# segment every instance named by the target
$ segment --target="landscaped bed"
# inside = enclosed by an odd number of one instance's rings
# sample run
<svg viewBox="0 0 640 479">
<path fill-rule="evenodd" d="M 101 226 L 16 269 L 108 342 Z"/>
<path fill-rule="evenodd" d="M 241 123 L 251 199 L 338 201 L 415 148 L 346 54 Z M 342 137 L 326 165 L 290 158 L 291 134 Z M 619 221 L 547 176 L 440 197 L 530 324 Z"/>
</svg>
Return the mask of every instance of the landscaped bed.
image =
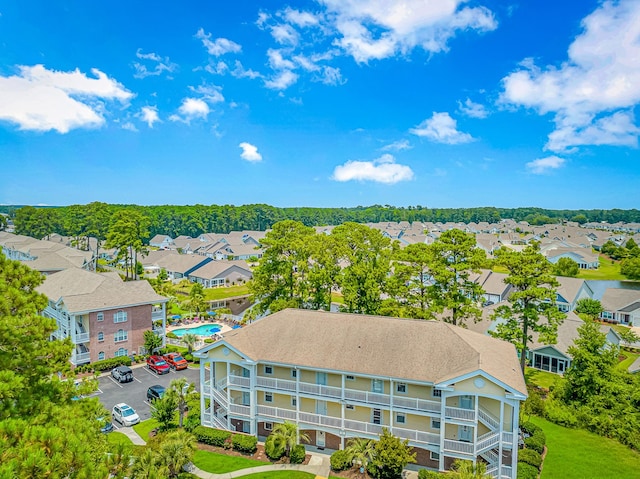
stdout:
<svg viewBox="0 0 640 479">
<path fill-rule="evenodd" d="M 252 454 L 244 454 L 234 450 L 198 443 L 198 450 L 194 456 L 193 463 L 199 468 L 208 472 L 219 474 L 247 468 L 284 463 L 283 461 L 274 462 L 270 461 L 265 454 L 263 445 L 258 444 L 256 452 Z M 308 464 L 311 455 L 307 454 L 302 464 Z M 292 471 L 283 471 L 286 472 L 294 472 Z"/>
</svg>

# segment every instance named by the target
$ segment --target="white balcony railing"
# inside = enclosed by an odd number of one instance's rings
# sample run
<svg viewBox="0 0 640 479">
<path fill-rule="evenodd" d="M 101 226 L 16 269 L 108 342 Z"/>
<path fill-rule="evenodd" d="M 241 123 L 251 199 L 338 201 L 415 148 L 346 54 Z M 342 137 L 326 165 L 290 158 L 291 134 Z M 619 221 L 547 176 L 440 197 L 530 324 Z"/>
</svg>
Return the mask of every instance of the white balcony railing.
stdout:
<svg viewBox="0 0 640 479">
<path fill-rule="evenodd" d="M 390 396 L 388 395 L 366 391 L 360 391 L 356 390 L 346 389 L 345 392 L 345 399 L 352 401 L 362 402 L 364 403 L 373 404 L 390 405 Z"/>
<path fill-rule="evenodd" d="M 334 387 L 309 383 L 301 382 L 299 385 L 299 392 L 313 395 L 336 398 L 342 398 L 342 392 L 341 388 Z"/>
<path fill-rule="evenodd" d="M 250 416 L 250 407 L 248 406 L 232 404 L 229 404 L 228 410 L 230 414 L 245 416 Z"/>
<path fill-rule="evenodd" d="M 233 375 L 229 375 L 228 378 L 228 385 L 233 386 L 242 387 L 246 388 L 250 387 L 250 378 L 239 376 Z"/>
<path fill-rule="evenodd" d="M 435 445 L 440 445 L 440 436 L 436 434 L 413 430 L 393 427 L 393 434 L 403 439 L 408 439 L 411 441 Z"/>
<path fill-rule="evenodd" d="M 87 331 L 86 333 L 76 333 L 72 338 L 72 342 L 75 344 L 79 344 L 88 342 L 90 339 L 90 335 Z"/>
<path fill-rule="evenodd" d="M 287 409 L 259 405 L 257 408 L 257 414 L 261 416 L 281 419 L 292 420 L 296 420 L 296 411 Z"/>
<path fill-rule="evenodd" d="M 414 398 L 410 398 L 394 396 L 393 401 L 394 408 L 399 408 L 415 410 L 422 410 L 436 413 L 440 413 L 441 408 L 441 404 L 439 402 Z"/>
<path fill-rule="evenodd" d="M 487 410 L 479 406 L 478 413 L 478 418 L 482 421 L 487 425 L 493 430 L 495 430 L 499 428 L 500 423 L 499 419 L 494 416 Z"/>
<path fill-rule="evenodd" d="M 258 376 L 256 379 L 256 386 L 271 389 L 287 391 L 291 392 L 296 390 L 296 382 L 289 380 L 277 379 Z"/>
<path fill-rule="evenodd" d="M 514 434 L 510 432 L 503 432 L 502 435 L 502 440 L 505 444 L 506 442 L 505 446 L 512 446 L 514 437 Z"/>
<path fill-rule="evenodd" d="M 513 475 L 513 470 L 511 466 L 505 466 L 503 465 L 501 469 L 501 477 L 507 479 L 512 479 Z"/>
<path fill-rule="evenodd" d="M 473 443 L 454 440 L 448 439 L 444 439 L 444 450 L 451 451 L 466 454 L 473 455 L 474 451 L 474 447 Z"/>
<path fill-rule="evenodd" d="M 91 353 L 88 352 L 84 353 L 73 353 L 71 359 L 71 363 L 75 365 L 83 364 L 86 363 L 90 362 L 90 354 Z"/>
<path fill-rule="evenodd" d="M 499 442 L 500 438 L 500 432 L 489 432 L 477 438 L 476 449 L 477 453 L 479 453 L 493 448 L 497 446 Z"/>
<path fill-rule="evenodd" d="M 466 409 L 454 407 L 445 407 L 445 416 L 448 418 L 461 420 L 468 421 L 475 421 L 476 417 L 475 410 L 470 409 Z"/>
</svg>

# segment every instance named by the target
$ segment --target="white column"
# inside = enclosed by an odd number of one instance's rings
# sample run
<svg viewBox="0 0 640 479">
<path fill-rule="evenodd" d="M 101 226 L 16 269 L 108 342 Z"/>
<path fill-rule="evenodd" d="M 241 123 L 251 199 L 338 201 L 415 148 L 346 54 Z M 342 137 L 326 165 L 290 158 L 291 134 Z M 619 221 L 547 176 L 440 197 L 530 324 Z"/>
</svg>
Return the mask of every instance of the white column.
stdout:
<svg viewBox="0 0 640 479">
<path fill-rule="evenodd" d="M 300 425 L 299 424 L 299 420 L 300 404 L 301 399 L 299 395 L 299 389 L 300 377 L 302 373 L 301 369 L 296 369 L 296 388 L 295 392 L 296 396 L 296 424 Z"/>
<path fill-rule="evenodd" d="M 206 364 L 204 360 L 201 360 L 199 373 L 200 379 L 200 400 L 201 418 L 201 422 L 203 422 L 205 417 L 205 401 L 204 397 L 205 387 L 205 366 Z M 209 392 L 211 398 L 212 396 L 211 389 Z M 210 404 L 213 404 L 212 400 Z"/>
<path fill-rule="evenodd" d="M 249 369 L 250 373 L 250 434 L 257 435 L 257 421 L 256 417 L 257 411 L 257 397 L 254 393 L 256 388 L 256 374 L 257 368 L 254 363 Z"/>
<path fill-rule="evenodd" d="M 162 303 L 162 348 L 166 347 L 166 303 Z"/>
<path fill-rule="evenodd" d="M 391 435 L 392 434 L 393 434 L 394 417 L 394 396 L 395 392 L 394 387 L 394 381 L 390 378 L 389 382 L 390 386 L 390 407 L 389 411 L 390 415 L 390 425 L 389 423 Z"/>
<path fill-rule="evenodd" d="M 518 437 L 519 413 L 520 403 L 517 399 L 513 399 L 513 410 L 512 431 L 513 435 L 512 450 L 512 479 L 515 479 L 517 475 L 517 464 L 518 442 Z"/>
<path fill-rule="evenodd" d="M 444 470 L 444 453 L 443 455 L 444 447 L 444 443 L 446 431 L 445 413 L 445 409 L 447 396 L 447 392 L 443 390 L 440 397 L 441 403 L 440 431 L 440 446 L 439 465 L 438 467 L 440 471 Z"/>
<path fill-rule="evenodd" d="M 227 428 L 228 430 L 232 430 L 231 426 L 230 417 L 230 406 L 231 402 L 230 387 L 230 364 L 227 360 L 226 365 L 226 379 L 227 385 L 226 389 L 227 401 Z"/>
<path fill-rule="evenodd" d="M 479 424 L 478 416 L 479 414 L 479 396 L 477 395 L 473 395 L 474 401 L 475 416 L 473 441 L 474 443 L 474 453 L 472 462 L 475 467 L 477 460 L 477 453 L 476 455 L 477 447 L 477 443 Z"/>
<path fill-rule="evenodd" d="M 500 402 L 500 421 L 498 430 L 499 434 L 499 451 L 498 466 L 498 470 L 501 471 L 503 455 L 503 448 L 502 435 L 504 428 L 504 402 L 502 399 Z"/>
</svg>

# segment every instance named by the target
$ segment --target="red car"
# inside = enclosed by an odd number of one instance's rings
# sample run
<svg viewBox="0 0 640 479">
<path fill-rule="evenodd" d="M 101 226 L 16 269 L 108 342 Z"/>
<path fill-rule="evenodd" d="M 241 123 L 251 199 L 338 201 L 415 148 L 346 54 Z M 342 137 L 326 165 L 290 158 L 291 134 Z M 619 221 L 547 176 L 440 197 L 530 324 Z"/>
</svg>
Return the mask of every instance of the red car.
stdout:
<svg viewBox="0 0 640 479">
<path fill-rule="evenodd" d="M 152 355 L 147 360 L 147 367 L 158 375 L 165 374 L 170 372 L 170 367 L 167 363 L 162 356 Z"/>
<path fill-rule="evenodd" d="M 181 353 L 174 352 L 168 353 L 163 356 L 164 360 L 168 363 L 170 367 L 176 370 L 182 370 L 188 368 L 188 362 L 179 354 Z"/>
</svg>

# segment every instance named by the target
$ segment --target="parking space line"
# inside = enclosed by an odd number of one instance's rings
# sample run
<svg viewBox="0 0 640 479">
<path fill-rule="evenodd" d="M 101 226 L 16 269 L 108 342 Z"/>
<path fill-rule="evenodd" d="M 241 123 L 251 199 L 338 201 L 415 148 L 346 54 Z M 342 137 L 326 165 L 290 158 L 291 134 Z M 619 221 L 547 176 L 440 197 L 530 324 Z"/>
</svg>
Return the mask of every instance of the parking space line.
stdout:
<svg viewBox="0 0 640 479">
<path fill-rule="evenodd" d="M 133 379 L 138 382 L 142 384 L 142 382 L 138 379 L 134 377 Z"/>
<path fill-rule="evenodd" d="M 109 377 L 109 378 L 112 382 L 118 386 L 118 387 L 123 388 L 122 384 L 121 384 L 110 376 Z"/>
<path fill-rule="evenodd" d="M 116 420 L 112 421 L 112 424 L 115 429 L 119 429 L 120 428 L 116 425 L 116 421 L 114 421 Z"/>
</svg>

